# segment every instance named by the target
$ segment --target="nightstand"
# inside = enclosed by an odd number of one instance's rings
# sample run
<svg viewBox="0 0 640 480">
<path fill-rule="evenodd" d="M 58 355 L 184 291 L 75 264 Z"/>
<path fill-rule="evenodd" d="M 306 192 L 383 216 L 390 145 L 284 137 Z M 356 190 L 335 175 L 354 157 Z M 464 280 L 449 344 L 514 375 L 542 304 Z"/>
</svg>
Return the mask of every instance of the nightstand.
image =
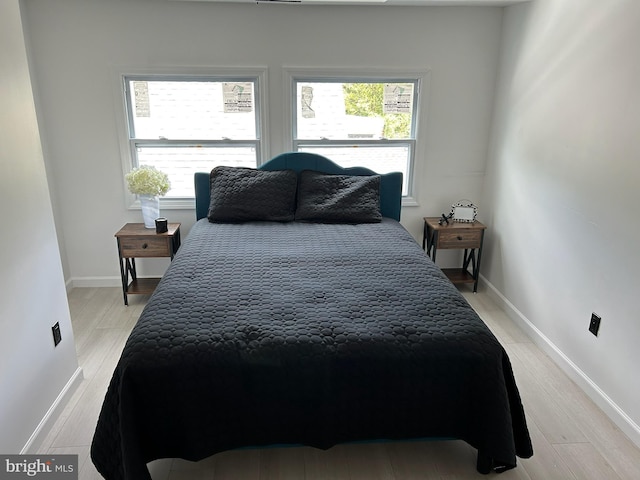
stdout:
<svg viewBox="0 0 640 480">
<path fill-rule="evenodd" d="M 128 306 L 128 294 L 152 294 L 161 278 L 137 278 L 135 258 L 152 257 L 168 257 L 172 260 L 180 245 L 180 223 L 168 223 L 168 232 L 157 234 L 154 229 L 146 229 L 143 223 L 126 223 L 115 235 L 117 242 L 120 265 L 124 304 Z M 131 275 L 131 282 L 128 281 Z"/>
<path fill-rule="evenodd" d="M 483 242 L 486 226 L 479 222 L 466 223 L 449 221 L 449 224 L 439 225 L 440 217 L 424 217 L 423 248 L 435 263 L 437 249 L 464 249 L 462 268 L 446 268 L 441 270 L 454 284 L 473 283 L 473 292 L 476 293 L 478 283 Z M 471 271 L 468 270 L 471 264 Z"/>
</svg>

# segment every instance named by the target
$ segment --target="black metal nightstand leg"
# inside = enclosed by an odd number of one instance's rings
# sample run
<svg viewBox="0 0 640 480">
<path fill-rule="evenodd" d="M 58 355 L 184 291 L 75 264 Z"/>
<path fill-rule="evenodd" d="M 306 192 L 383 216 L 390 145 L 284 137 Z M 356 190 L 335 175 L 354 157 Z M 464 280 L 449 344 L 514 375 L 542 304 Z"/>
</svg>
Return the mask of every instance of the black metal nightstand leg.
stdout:
<svg viewBox="0 0 640 480">
<path fill-rule="evenodd" d="M 125 266 L 125 259 L 120 258 L 120 263 L 121 279 L 123 294 L 123 298 L 125 306 L 128 306 L 127 288 L 128 282 L 128 274 L 127 270 Z"/>
</svg>

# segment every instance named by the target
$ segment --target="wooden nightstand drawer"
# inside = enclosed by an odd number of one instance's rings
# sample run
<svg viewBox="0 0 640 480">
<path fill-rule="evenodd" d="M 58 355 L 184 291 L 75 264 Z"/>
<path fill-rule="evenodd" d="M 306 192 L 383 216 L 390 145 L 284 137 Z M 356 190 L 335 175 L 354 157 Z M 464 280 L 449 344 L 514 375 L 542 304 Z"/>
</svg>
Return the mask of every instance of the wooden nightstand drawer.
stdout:
<svg viewBox="0 0 640 480">
<path fill-rule="evenodd" d="M 479 248 L 481 243 L 483 231 L 481 230 L 455 230 L 451 231 L 443 231 L 439 232 L 437 248 L 444 249 L 477 248 Z"/>
<path fill-rule="evenodd" d="M 160 237 L 120 237 L 120 246 L 122 257 L 167 257 L 171 256 L 171 243 L 169 237 L 164 236 Z"/>
</svg>

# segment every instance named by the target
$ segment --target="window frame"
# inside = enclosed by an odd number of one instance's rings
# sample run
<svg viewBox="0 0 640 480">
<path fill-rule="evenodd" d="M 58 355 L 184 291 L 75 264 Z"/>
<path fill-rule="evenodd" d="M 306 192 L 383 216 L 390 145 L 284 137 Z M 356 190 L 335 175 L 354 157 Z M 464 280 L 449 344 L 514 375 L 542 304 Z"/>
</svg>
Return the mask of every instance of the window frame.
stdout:
<svg viewBox="0 0 640 480">
<path fill-rule="evenodd" d="M 288 142 L 291 146 L 292 151 L 297 151 L 302 147 L 325 147 L 345 145 L 372 146 L 378 145 L 389 146 L 410 144 L 409 162 L 407 168 L 407 194 L 402 197 L 402 206 L 417 206 L 416 178 L 417 164 L 416 158 L 420 156 L 424 148 L 419 133 L 426 114 L 422 105 L 426 105 L 426 94 L 428 87 L 429 70 L 420 71 L 407 69 L 375 69 L 285 68 L 286 90 L 284 97 L 289 105 L 285 105 L 285 124 L 289 127 L 285 130 L 289 136 Z M 414 83 L 413 114 L 411 132 L 411 139 L 363 139 L 359 138 L 334 140 L 316 139 L 297 139 L 297 86 L 298 82 L 311 83 L 315 82 L 368 83 Z"/>
<path fill-rule="evenodd" d="M 224 147 L 251 146 L 256 148 L 256 168 L 263 163 L 269 154 L 267 120 L 268 116 L 267 87 L 267 68 L 250 68 L 228 67 L 230 68 L 200 69 L 167 68 L 157 69 L 129 69 L 117 72 L 120 101 L 120 110 L 118 118 L 120 137 L 120 150 L 126 207 L 133 210 L 140 209 L 140 203 L 136 195 L 130 193 L 124 176 L 138 165 L 136 147 L 158 147 L 203 146 Z M 232 82 L 236 81 L 254 82 L 254 100 L 256 131 L 256 140 L 214 139 L 210 140 L 196 139 L 152 139 L 134 138 L 133 111 L 128 90 L 128 82 L 137 80 L 158 81 L 201 81 Z M 160 198 L 162 209 L 195 209 L 194 196 L 186 197 Z"/>
</svg>

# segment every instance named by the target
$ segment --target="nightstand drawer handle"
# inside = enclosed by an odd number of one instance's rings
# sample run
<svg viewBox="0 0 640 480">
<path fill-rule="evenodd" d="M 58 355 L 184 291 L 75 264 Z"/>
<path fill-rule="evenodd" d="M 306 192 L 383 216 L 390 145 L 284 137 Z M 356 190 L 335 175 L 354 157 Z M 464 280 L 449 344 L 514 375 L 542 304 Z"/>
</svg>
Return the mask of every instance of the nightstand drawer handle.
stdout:
<svg viewBox="0 0 640 480">
<path fill-rule="evenodd" d="M 457 236 L 457 240 L 461 241 L 462 239 L 463 241 L 463 237 L 461 236 Z"/>
<path fill-rule="evenodd" d="M 148 248 L 148 244 L 147 243 L 143 243 L 145 244 L 142 244 L 142 249 L 144 249 Z"/>
</svg>

